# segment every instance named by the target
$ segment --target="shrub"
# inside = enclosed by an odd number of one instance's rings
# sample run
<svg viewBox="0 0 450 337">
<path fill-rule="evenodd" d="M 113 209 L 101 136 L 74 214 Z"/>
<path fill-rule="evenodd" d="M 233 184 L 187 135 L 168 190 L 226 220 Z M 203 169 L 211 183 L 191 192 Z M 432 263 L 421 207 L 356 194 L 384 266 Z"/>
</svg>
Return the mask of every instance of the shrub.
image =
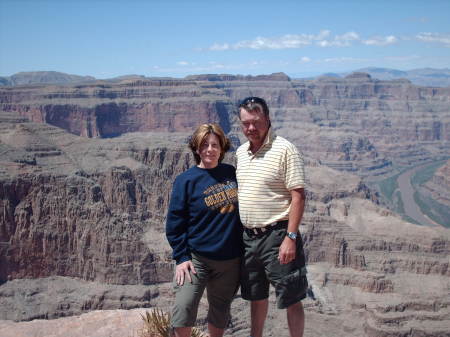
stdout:
<svg viewBox="0 0 450 337">
<path fill-rule="evenodd" d="M 171 337 L 170 320 L 170 315 L 157 308 L 150 312 L 146 311 L 145 315 L 141 315 L 143 322 L 143 326 L 138 333 L 139 337 Z M 191 337 L 207 337 L 198 328 L 194 327 L 191 333 Z"/>
</svg>

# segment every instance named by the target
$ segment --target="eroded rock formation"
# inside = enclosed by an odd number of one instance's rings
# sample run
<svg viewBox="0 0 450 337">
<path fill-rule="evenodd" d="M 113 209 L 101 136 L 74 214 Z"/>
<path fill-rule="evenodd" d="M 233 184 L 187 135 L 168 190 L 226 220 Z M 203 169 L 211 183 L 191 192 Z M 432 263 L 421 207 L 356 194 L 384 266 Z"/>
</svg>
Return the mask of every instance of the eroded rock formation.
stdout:
<svg viewBox="0 0 450 337">
<path fill-rule="evenodd" d="M 437 227 L 423 227 L 407 223 L 381 205 L 379 197 L 361 177 L 343 171 L 353 171 L 363 176 L 385 173 L 394 162 L 413 162 L 440 155 L 448 149 L 448 95 L 445 89 L 417 88 L 403 81 L 381 83 L 359 74 L 339 81 L 327 78 L 308 83 L 291 81 L 281 75 L 266 78 L 194 77 L 184 80 L 133 80 L 100 89 L 98 84 L 75 87 L 52 87 L 51 92 L 40 93 L 37 87 L 1 88 L 0 159 L 0 279 L 0 318 L 18 320 L 73 315 L 95 309 L 131 308 L 141 306 L 159 306 L 161 298 L 171 298 L 170 287 L 173 266 L 164 234 L 164 221 L 172 182 L 175 176 L 194 163 L 185 145 L 191 130 L 201 121 L 217 121 L 226 128 L 236 145 L 241 141 L 234 109 L 237 100 L 248 95 L 260 95 L 268 98 L 277 132 L 296 142 L 306 155 L 308 183 L 307 209 L 301 229 L 307 255 L 310 284 L 309 298 L 305 304 L 315 337 L 326 327 L 341 324 L 335 336 L 413 336 L 418 331 L 425 336 L 439 335 L 448 323 L 450 276 L 450 230 Z M 237 300 L 229 334 L 235 336 L 248 335 L 248 311 L 243 301 Z M 284 322 L 284 313 L 275 312 L 267 326 L 268 332 L 281 331 L 278 322 Z M 55 296 L 54 289 L 62 289 L 71 295 Z M 409 112 L 400 98 L 408 97 Z M 423 125 L 413 134 L 410 125 Z M 205 324 L 203 302 L 200 323 Z M 419 330 L 415 321 L 425 322 Z M 406 148 L 403 158 L 395 157 Z M 225 160 L 234 161 L 231 154 Z"/>
</svg>

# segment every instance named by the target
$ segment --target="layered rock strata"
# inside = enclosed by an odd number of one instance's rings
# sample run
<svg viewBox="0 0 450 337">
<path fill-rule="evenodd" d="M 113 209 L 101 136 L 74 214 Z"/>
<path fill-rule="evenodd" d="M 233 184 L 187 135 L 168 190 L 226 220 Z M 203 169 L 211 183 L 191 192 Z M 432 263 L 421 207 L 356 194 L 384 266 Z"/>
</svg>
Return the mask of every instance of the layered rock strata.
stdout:
<svg viewBox="0 0 450 337">
<path fill-rule="evenodd" d="M 342 79 L 323 77 L 316 80 L 292 80 L 282 73 L 265 76 L 200 75 L 179 79 L 131 79 L 116 83 L 102 82 L 81 85 L 4 87 L 0 89 L 0 110 L 27 117 L 31 121 L 48 123 L 65 129 L 74 134 L 89 137 L 112 137 L 129 132 L 142 131 L 175 132 L 189 132 L 201 122 L 219 122 L 238 144 L 239 136 L 239 123 L 236 117 L 237 104 L 243 97 L 254 95 L 266 98 L 271 109 L 275 128 L 290 138 L 305 152 L 328 166 L 370 177 L 391 172 L 393 166 L 413 164 L 447 154 L 450 148 L 450 116 L 448 108 L 450 101 L 450 88 L 431 88 L 414 86 L 407 80 L 382 81 L 372 79 L 368 74 L 356 73 Z"/>
<path fill-rule="evenodd" d="M 172 277 L 170 250 L 164 238 L 164 221 L 172 180 L 193 163 L 184 144 L 190 132 L 201 122 L 219 122 L 229 134 L 236 146 L 242 141 L 236 111 L 236 103 L 245 96 L 258 95 L 266 98 L 271 108 L 273 124 L 278 133 L 294 141 L 306 155 L 309 181 L 307 211 L 301 228 L 309 266 L 310 289 L 306 307 L 312 331 L 326 333 L 327 321 L 341 327 L 333 330 L 336 336 L 437 336 L 443 334 L 448 323 L 449 281 L 449 231 L 441 228 L 425 228 L 406 223 L 379 205 L 380 199 L 360 178 L 334 170 L 352 171 L 368 179 L 389 173 L 396 165 L 408 165 L 449 154 L 449 89 L 416 87 L 405 81 L 376 81 L 363 74 L 356 74 L 343 79 L 322 78 L 314 81 L 293 81 L 281 73 L 273 76 L 243 77 L 223 75 L 192 76 L 183 80 L 167 79 L 131 79 L 116 84 L 101 83 L 73 86 L 28 86 L 0 89 L 0 264 L 1 318 L 23 320 L 71 315 L 91 310 L 161 305 L 157 298 L 171 298 L 169 283 Z M 230 329 L 232 336 L 249 335 L 246 305 L 238 299 Z M 267 327 L 269 333 L 284 331 L 276 322 L 284 321 L 283 313 L 271 312 Z M 52 291 L 62 282 L 69 284 L 75 278 L 80 279 L 57 296 Z M 445 168 L 437 172 L 435 186 L 446 177 Z M 205 324 L 205 305 L 203 301 L 199 324 Z M 82 282 L 92 282 L 88 292 Z"/>
<path fill-rule="evenodd" d="M 50 125 L 27 122 L 21 117 L 14 119 L 11 113 L 4 113 L 0 133 L 0 245 L 1 279 L 4 283 L 0 288 L 0 318 L 19 320 L 38 318 L 51 318 L 82 313 L 94 309 L 132 308 L 138 306 L 161 306 L 160 300 L 173 300 L 170 288 L 173 270 L 169 247 L 164 237 L 164 220 L 172 182 L 175 176 L 194 163 L 185 146 L 189 133 L 132 133 L 109 139 L 92 139 L 76 136 Z M 336 335 L 373 336 L 374 331 L 390 331 L 385 318 L 379 319 L 379 308 L 411 302 L 412 297 L 419 307 L 429 302 L 439 308 L 436 320 L 444 326 L 450 285 L 450 231 L 443 228 L 427 228 L 406 223 L 386 209 L 380 207 L 378 197 L 359 177 L 323 166 L 318 160 L 306 156 L 308 178 L 307 209 L 301 230 L 308 262 L 310 286 L 309 297 L 305 305 L 312 322 L 317 322 L 318 331 L 321 320 L 344 321 L 356 313 L 361 317 L 360 322 L 348 324 Z M 232 336 L 248 335 L 248 311 L 245 303 L 238 299 L 230 329 Z M 411 315 L 398 316 L 398 336 L 416 320 L 431 321 L 427 312 L 418 310 Z M 267 327 L 268 331 L 279 331 L 283 313 L 271 311 L 271 319 Z M 421 331 L 429 335 L 440 330 L 428 322 Z M 206 324 L 205 313 L 206 304 L 203 300 L 199 324 Z M 430 284 L 424 292 L 423 284 Z M 233 161 L 232 155 L 226 161 Z"/>
</svg>

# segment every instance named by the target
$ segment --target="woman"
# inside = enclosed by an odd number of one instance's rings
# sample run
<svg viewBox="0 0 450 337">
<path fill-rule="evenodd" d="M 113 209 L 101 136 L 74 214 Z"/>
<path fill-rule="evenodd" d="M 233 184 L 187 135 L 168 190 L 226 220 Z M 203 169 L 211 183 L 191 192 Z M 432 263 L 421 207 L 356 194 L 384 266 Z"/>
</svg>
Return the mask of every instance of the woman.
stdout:
<svg viewBox="0 0 450 337">
<path fill-rule="evenodd" d="M 206 287 L 209 306 L 207 319 L 210 337 L 222 337 L 230 316 L 230 305 L 238 287 L 240 258 L 242 254 L 242 226 L 239 219 L 237 196 L 237 185 L 234 166 L 220 163 L 231 145 L 221 129 L 217 124 L 204 124 L 199 126 L 192 136 L 189 145 L 197 164 L 175 178 L 167 217 L 166 232 L 167 238 L 173 250 L 173 258 L 176 262 L 174 286 L 176 296 L 172 314 L 172 325 L 176 337 L 189 336 L 196 320 L 199 302 Z"/>
</svg>

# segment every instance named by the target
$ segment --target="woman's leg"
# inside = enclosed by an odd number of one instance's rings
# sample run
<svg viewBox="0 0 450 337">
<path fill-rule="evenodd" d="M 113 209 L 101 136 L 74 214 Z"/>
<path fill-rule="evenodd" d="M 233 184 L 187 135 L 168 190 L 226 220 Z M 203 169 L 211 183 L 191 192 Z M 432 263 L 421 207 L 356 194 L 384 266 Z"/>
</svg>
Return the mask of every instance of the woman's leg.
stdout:
<svg viewBox="0 0 450 337">
<path fill-rule="evenodd" d="M 196 271 L 196 274 L 191 274 L 192 283 L 187 278 L 182 286 L 178 285 L 174 279 L 173 283 L 175 294 L 175 302 L 172 309 L 171 322 L 171 326 L 174 330 L 175 336 L 190 336 L 190 332 L 196 321 L 199 303 L 202 296 L 208 280 L 208 276 L 209 272 L 207 266 L 193 255 L 192 262 Z"/>
<path fill-rule="evenodd" d="M 191 333 L 192 327 L 181 327 L 177 328 L 174 328 L 174 336 L 177 337 L 190 337 L 191 335 Z"/>
<path fill-rule="evenodd" d="M 211 267 L 209 280 L 207 284 L 207 296 L 209 305 L 208 316 L 208 329 L 211 337 L 222 337 L 230 318 L 230 309 L 231 303 L 239 287 L 240 263 L 240 258 L 236 259 L 223 261 L 217 261 L 207 264 Z"/>
</svg>

